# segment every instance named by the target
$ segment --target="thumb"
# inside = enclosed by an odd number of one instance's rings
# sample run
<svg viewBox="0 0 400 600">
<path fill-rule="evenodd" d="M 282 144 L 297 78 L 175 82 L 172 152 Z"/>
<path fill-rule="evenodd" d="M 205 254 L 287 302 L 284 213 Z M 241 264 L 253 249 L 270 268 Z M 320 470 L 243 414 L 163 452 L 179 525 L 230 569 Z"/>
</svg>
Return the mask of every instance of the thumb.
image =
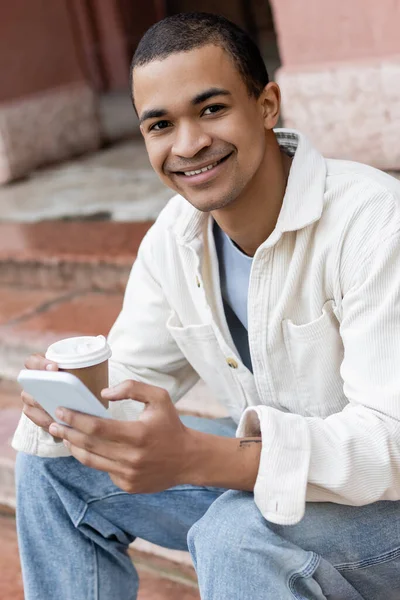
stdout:
<svg viewBox="0 0 400 600">
<path fill-rule="evenodd" d="M 164 392 L 164 390 L 144 383 L 131 380 L 127 380 L 113 387 L 106 388 L 102 390 L 101 394 L 103 398 L 109 401 L 116 401 L 128 399 L 136 400 L 145 404 L 155 403 L 159 401 L 160 392 Z"/>
</svg>

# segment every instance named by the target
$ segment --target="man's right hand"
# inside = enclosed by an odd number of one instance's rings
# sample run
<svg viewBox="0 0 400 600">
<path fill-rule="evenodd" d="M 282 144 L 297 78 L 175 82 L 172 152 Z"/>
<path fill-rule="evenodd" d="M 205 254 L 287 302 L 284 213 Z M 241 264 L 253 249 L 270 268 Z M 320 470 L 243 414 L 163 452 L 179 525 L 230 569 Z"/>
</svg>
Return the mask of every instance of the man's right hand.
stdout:
<svg viewBox="0 0 400 600">
<path fill-rule="evenodd" d="M 54 422 L 53 418 L 35 401 L 33 397 L 22 390 L 21 396 L 23 403 L 23 413 L 34 423 L 48 432 L 50 424 Z M 47 360 L 44 356 L 37 354 L 30 356 L 25 362 L 25 368 L 35 370 L 43 370 L 58 371 L 58 365 L 51 361 Z M 60 441 L 57 437 L 53 439 Z"/>
</svg>

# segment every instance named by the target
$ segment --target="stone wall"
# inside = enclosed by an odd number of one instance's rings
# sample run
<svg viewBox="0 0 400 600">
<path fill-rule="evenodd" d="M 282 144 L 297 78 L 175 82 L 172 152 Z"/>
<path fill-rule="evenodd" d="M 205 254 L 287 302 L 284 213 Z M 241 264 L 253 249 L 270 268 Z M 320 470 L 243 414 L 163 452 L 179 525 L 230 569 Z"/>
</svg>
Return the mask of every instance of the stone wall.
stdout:
<svg viewBox="0 0 400 600">
<path fill-rule="evenodd" d="M 400 20 L 400 0 L 317 0 L 271 0 L 274 16 L 282 67 L 278 73 L 277 80 L 282 90 L 284 125 L 304 131 L 326 156 L 361 161 L 386 170 L 400 170 L 400 36 L 398 31 Z"/>
<path fill-rule="evenodd" d="M 0 184 L 27 174 L 31 170 L 45 163 L 59 161 L 80 153 L 98 148 L 100 143 L 100 131 L 95 98 L 84 74 L 70 14 L 71 0 L 44 1 L 40 0 L 0 0 Z"/>
</svg>

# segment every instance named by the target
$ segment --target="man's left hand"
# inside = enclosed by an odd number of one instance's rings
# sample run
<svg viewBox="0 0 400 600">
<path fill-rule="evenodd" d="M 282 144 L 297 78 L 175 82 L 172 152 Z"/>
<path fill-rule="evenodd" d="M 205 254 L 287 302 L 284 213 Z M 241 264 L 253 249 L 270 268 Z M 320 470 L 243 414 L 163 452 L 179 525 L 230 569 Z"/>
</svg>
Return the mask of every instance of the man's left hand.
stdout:
<svg viewBox="0 0 400 600">
<path fill-rule="evenodd" d="M 145 408 L 137 421 L 121 421 L 94 417 L 86 414 L 61 408 L 62 414 L 57 412 L 57 417 L 69 425 L 69 428 L 53 422 L 50 433 L 54 436 L 63 438 L 72 455 L 84 465 L 99 470 L 108 472 L 114 484 L 127 493 L 150 493 L 160 491 L 188 481 L 190 434 L 191 430 L 184 426 L 167 392 L 160 388 L 131 380 L 127 380 L 115 387 L 103 390 L 102 395 L 105 400 L 114 401 L 128 399 L 136 400 L 145 404 Z"/>
</svg>

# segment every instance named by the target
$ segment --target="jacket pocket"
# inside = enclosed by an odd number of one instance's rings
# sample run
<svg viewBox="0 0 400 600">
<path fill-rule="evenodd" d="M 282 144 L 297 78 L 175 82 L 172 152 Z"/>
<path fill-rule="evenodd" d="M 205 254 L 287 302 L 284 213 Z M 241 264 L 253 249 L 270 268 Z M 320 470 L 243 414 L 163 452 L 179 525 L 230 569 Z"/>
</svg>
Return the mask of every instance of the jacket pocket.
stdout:
<svg viewBox="0 0 400 600">
<path fill-rule="evenodd" d="M 229 364 L 229 358 L 225 356 L 219 344 L 212 325 L 205 324 L 189 325 L 183 326 L 175 312 L 168 319 L 166 327 L 188 361 L 222 404 L 227 407 L 232 418 L 238 422 L 245 407 L 245 396 L 241 385 Z"/>
<path fill-rule="evenodd" d="M 324 304 L 321 315 L 315 320 L 305 324 L 296 325 L 289 319 L 282 321 L 285 344 L 289 359 L 297 386 L 298 400 L 297 412 L 306 416 L 314 416 L 325 417 L 331 414 L 341 411 L 348 402 L 343 391 L 343 381 L 340 374 L 340 370 L 344 353 L 342 340 L 339 331 L 339 323 L 335 314 L 335 306 L 333 301 L 329 301 Z"/>
</svg>

